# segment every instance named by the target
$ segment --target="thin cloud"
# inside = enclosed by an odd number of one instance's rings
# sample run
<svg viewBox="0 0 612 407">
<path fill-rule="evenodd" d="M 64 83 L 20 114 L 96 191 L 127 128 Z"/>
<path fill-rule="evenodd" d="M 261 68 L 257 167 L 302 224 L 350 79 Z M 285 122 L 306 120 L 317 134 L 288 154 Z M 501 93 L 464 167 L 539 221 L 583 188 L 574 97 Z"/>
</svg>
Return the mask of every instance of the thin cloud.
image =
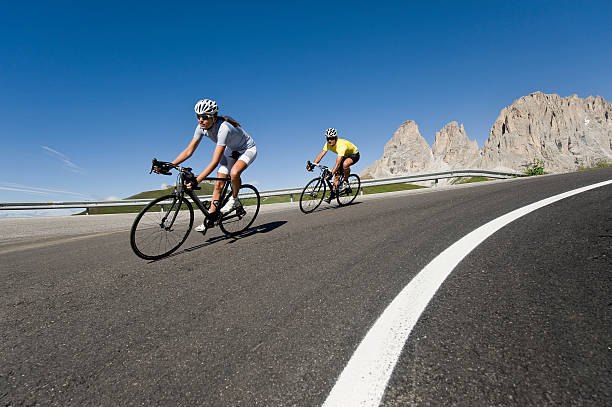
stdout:
<svg viewBox="0 0 612 407">
<path fill-rule="evenodd" d="M 48 192 L 32 190 L 22 188 L 2 187 L 0 185 L 0 190 L 8 191 L 12 191 L 29 193 L 45 195 L 49 195 L 50 193 Z"/>
<path fill-rule="evenodd" d="M 52 156 L 58 159 L 63 162 L 66 167 L 70 170 L 77 173 L 82 174 L 86 171 L 74 163 L 65 155 L 47 146 L 40 146 L 45 150 Z"/>
<path fill-rule="evenodd" d="M 4 211 L 0 210 L 0 219 L 15 218 L 29 218 L 33 217 L 54 216 L 69 216 L 83 211 L 83 209 L 68 208 L 66 209 L 60 209 L 38 210 L 26 210 Z"/>
<path fill-rule="evenodd" d="M 0 190 L 22 192 L 26 193 L 42 195 L 63 194 L 88 199 L 92 198 L 88 195 L 76 192 L 69 191 L 44 188 L 33 187 L 25 185 L 14 184 L 8 183 L 0 184 Z"/>
</svg>

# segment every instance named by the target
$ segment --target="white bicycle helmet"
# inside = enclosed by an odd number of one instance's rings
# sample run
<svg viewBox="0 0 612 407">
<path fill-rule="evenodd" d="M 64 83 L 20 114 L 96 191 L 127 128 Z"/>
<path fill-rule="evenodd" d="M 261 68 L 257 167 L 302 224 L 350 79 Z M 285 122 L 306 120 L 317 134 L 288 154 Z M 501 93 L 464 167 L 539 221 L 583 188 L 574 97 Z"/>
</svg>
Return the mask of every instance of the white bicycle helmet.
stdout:
<svg viewBox="0 0 612 407">
<path fill-rule="evenodd" d="M 218 111 L 218 106 L 216 102 L 212 100 L 208 99 L 204 99 L 197 102 L 194 108 L 196 114 L 200 115 L 204 115 L 204 114 L 208 115 L 213 116 L 217 115 Z"/>
<path fill-rule="evenodd" d="M 336 129 L 334 128 L 328 128 L 325 132 L 325 137 L 328 138 L 336 138 L 338 137 L 338 133 Z"/>
</svg>

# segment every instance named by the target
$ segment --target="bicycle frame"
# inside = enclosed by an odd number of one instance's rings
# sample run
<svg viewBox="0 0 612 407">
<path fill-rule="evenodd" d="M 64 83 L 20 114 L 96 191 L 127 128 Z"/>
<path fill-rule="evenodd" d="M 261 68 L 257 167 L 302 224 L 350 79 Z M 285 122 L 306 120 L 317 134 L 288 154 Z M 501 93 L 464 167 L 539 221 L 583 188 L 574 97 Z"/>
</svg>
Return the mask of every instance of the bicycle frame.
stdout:
<svg viewBox="0 0 612 407">
<path fill-rule="evenodd" d="M 209 219 L 211 214 L 196 194 L 193 189 L 189 189 L 185 187 L 183 173 L 181 172 L 179 177 L 179 181 L 175 187 L 175 194 L 182 198 L 185 193 L 189 196 L 204 215 L 207 220 Z M 208 177 L 203 180 L 212 181 L 225 181 L 218 201 L 216 206 L 218 210 L 212 213 L 220 213 L 220 209 L 227 200 L 228 198 L 227 193 L 231 184 L 230 182 L 231 178 L 227 177 L 222 178 L 216 177 Z M 211 201 L 211 205 L 215 203 Z"/>
<path fill-rule="evenodd" d="M 328 172 L 331 172 L 328 167 L 324 166 L 321 166 L 317 164 L 312 164 L 319 167 L 321 172 L 319 178 L 326 183 L 329 188 L 330 192 L 334 190 L 333 179 L 333 174 L 331 180 L 327 178 Z M 344 175 L 345 174 L 341 173 L 338 180 L 338 184 L 341 184 L 344 179 Z"/>
</svg>

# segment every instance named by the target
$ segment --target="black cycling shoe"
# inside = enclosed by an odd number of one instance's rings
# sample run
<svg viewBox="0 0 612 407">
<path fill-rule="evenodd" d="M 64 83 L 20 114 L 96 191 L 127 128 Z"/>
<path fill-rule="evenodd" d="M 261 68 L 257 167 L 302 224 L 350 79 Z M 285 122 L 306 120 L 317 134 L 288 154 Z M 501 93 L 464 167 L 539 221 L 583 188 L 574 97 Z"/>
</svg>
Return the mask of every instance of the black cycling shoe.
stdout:
<svg viewBox="0 0 612 407">
<path fill-rule="evenodd" d="M 324 198 L 324 201 L 327 203 L 331 203 L 332 199 L 336 198 L 335 197 L 335 193 L 333 192 L 331 192 L 328 197 Z"/>
<path fill-rule="evenodd" d="M 215 212 L 210 213 L 208 217 L 205 219 L 206 225 L 209 228 L 213 228 L 220 217 L 220 213 L 219 211 L 215 211 Z"/>
</svg>

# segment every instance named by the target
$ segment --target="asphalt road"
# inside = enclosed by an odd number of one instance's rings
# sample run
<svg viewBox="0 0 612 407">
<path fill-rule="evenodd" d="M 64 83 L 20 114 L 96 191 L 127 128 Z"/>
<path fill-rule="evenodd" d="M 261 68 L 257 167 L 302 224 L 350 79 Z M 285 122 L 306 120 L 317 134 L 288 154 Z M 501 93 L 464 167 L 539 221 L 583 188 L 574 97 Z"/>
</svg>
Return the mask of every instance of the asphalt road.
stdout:
<svg viewBox="0 0 612 407">
<path fill-rule="evenodd" d="M 433 191 L 360 197 L 355 205 L 342 208 L 328 205 L 306 216 L 293 205 L 262 212 L 253 230 L 243 238 L 229 240 L 213 230 L 204 237 L 194 232 L 177 254 L 153 263 L 141 260 L 131 252 L 127 228 L 50 236 L 31 236 L 0 243 L 0 405 L 116 405 L 321 406 L 362 338 L 385 308 L 424 266 L 457 240 L 487 222 L 522 206 L 578 187 L 612 179 L 612 168 L 568 174 L 527 178 Z M 431 301 L 409 337 L 383 397 L 382 405 L 612 405 L 612 186 L 608 185 L 560 201 L 522 217 L 491 236 L 459 264 Z"/>
</svg>

